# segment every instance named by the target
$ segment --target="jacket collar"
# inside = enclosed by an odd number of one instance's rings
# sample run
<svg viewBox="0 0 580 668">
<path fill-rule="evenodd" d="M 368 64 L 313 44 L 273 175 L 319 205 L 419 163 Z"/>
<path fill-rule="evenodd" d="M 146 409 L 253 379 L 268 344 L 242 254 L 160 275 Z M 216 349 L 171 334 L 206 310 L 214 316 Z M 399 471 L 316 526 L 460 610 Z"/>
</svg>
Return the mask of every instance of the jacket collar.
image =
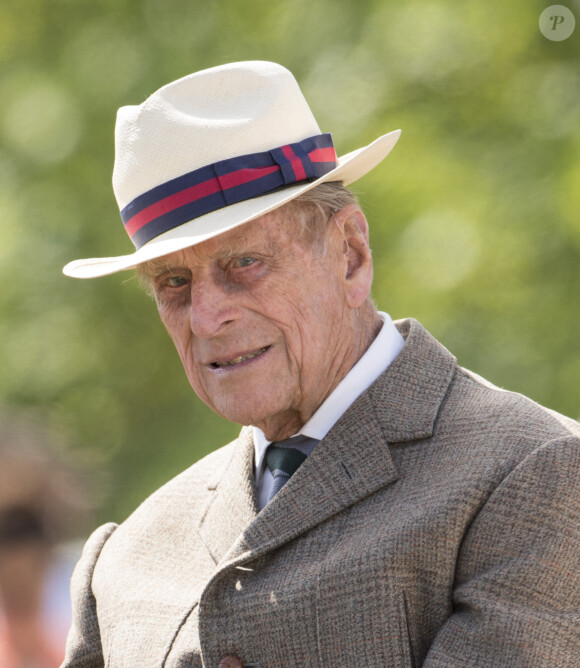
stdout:
<svg viewBox="0 0 580 668">
<path fill-rule="evenodd" d="M 406 342 L 399 355 L 377 381 L 354 402 L 276 497 L 259 514 L 256 503 L 252 469 L 253 447 L 250 429 L 243 429 L 230 462 L 220 479 L 210 484 L 215 493 L 202 522 L 200 532 L 219 567 L 244 563 L 294 538 L 399 478 L 390 453 L 389 444 L 426 439 L 432 435 L 439 410 L 455 371 L 456 359 L 415 320 L 406 320 L 395 323 Z"/>
<path fill-rule="evenodd" d="M 456 358 L 443 346 L 431 336 L 419 322 L 412 318 L 395 322 L 399 331 L 405 340 L 405 346 L 386 371 L 369 389 L 369 394 L 386 441 L 390 443 L 397 443 L 428 438 L 432 436 L 438 413 L 456 370 Z"/>
</svg>

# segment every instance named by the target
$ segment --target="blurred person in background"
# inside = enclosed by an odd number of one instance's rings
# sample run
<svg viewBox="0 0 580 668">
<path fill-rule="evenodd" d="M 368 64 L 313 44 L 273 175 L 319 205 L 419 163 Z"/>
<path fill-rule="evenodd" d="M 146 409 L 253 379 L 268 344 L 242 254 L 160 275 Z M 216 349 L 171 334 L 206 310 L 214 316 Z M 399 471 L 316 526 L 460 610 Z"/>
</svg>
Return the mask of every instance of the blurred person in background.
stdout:
<svg viewBox="0 0 580 668">
<path fill-rule="evenodd" d="M 69 584 L 71 572 L 80 550 L 71 540 L 77 538 L 88 509 L 85 490 L 82 494 L 77 471 L 63 462 L 40 423 L 30 416 L 10 417 L 4 412 L 0 417 L 0 668 L 56 668 L 63 661 L 66 636 L 70 626 L 70 607 Z"/>
<path fill-rule="evenodd" d="M 73 620 L 64 666 L 83 668 L 110 666 L 225 668 L 299 666 L 527 668 L 577 666 L 580 653 L 580 424 L 516 394 L 499 389 L 467 370 L 413 318 L 394 322 L 371 301 L 372 266 L 367 219 L 347 186 L 378 165 L 394 147 L 400 132 L 385 134 L 367 146 L 337 158 L 330 135 L 322 134 L 292 74 L 275 63 L 247 62 L 212 68 L 166 85 L 140 105 L 120 109 L 117 120 L 114 186 L 125 227 L 137 250 L 131 255 L 74 261 L 64 269 L 71 277 L 90 278 L 136 267 L 155 297 L 159 314 L 176 347 L 193 390 L 217 414 L 244 426 L 238 439 L 207 456 L 153 494 L 121 525 L 109 523 L 96 530 L 86 545 L 72 580 Z"/>
</svg>

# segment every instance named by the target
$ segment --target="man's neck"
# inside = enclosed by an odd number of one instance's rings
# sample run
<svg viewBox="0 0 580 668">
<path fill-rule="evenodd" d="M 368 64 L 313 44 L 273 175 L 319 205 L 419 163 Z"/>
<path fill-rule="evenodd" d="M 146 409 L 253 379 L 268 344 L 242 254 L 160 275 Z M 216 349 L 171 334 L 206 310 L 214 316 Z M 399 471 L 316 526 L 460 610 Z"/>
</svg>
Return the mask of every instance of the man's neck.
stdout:
<svg viewBox="0 0 580 668">
<path fill-rule="evenodd" d="M 357 312 L 357 318 L 352 329 L 353 333 L 348 342 L 344 342 L 344 355 L 338 360 L 335 368 L 329 368 L 327 378 L 332 378 L 332 382 L 328 384 L 326 393 L 317 397 L 315 401 L 301 405 L 298 410 L 294 409 L 271 417 L 255 425 L 261 430 L 270 442 L 283 440 L 295 434 L 299 433 L 302 428 L 312 417 L 364 355 L 382 328 L 383 321 L 370 300 Z"/>
</svg>

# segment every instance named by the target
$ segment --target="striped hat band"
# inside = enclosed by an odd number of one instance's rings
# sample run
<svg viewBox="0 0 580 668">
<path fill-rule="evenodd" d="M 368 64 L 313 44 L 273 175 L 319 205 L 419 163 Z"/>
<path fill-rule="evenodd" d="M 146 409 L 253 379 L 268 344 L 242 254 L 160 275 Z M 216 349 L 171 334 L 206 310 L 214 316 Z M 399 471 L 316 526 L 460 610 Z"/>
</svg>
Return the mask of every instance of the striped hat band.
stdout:
<svg viewBox="0 0 580 668">
<path fill-rule="evenodd" d="M 300 142 L 289 144 L 264 152 L 249 154 L 217 162 L 195 170 L 160 185 L 140 195 L 123 208 L 121 215 L 126 230 L 137 249 L 155 237 L 184 223 L 227 206 L 253 198 L 302 182 L 318 179 L 336 168 L 337 157 L 330 134 L 321 134 L 306 139 Z"/>
</svg>

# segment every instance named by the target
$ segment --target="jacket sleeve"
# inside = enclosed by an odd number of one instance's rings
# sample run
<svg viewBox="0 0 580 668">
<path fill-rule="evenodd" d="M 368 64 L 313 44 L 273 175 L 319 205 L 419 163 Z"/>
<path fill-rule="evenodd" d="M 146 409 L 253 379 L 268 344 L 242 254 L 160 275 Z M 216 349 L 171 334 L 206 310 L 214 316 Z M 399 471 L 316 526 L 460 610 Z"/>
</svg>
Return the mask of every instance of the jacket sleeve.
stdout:
<svg viewBox="0 0 580 668">
<path fill-rule="evenodd" d="M 519 668 L 572 668 L 579 665 L 580 645 L 580 441 L 574 437 L 546 444 L 528 456 L 509 474 L 486 502 L 469 529 L 459 551 L 453 597 L 453 613 L 438 633 L 424 664 L 425 668 L 472 668 L 484 666 Z"/>
<path fill-rule="evenodd" d="M 92 579 L 95 566 L 104 545 L 117 526 L 113 523 L 109 523 L 97 529 L 86 542 L 80 559 L 74 570 L 71 581 L 72 623 L 67 639 L 65 659 L 61 668 L 100 668 L 104 666 L 95 598 L 92 591 Z"/>
</svg>

